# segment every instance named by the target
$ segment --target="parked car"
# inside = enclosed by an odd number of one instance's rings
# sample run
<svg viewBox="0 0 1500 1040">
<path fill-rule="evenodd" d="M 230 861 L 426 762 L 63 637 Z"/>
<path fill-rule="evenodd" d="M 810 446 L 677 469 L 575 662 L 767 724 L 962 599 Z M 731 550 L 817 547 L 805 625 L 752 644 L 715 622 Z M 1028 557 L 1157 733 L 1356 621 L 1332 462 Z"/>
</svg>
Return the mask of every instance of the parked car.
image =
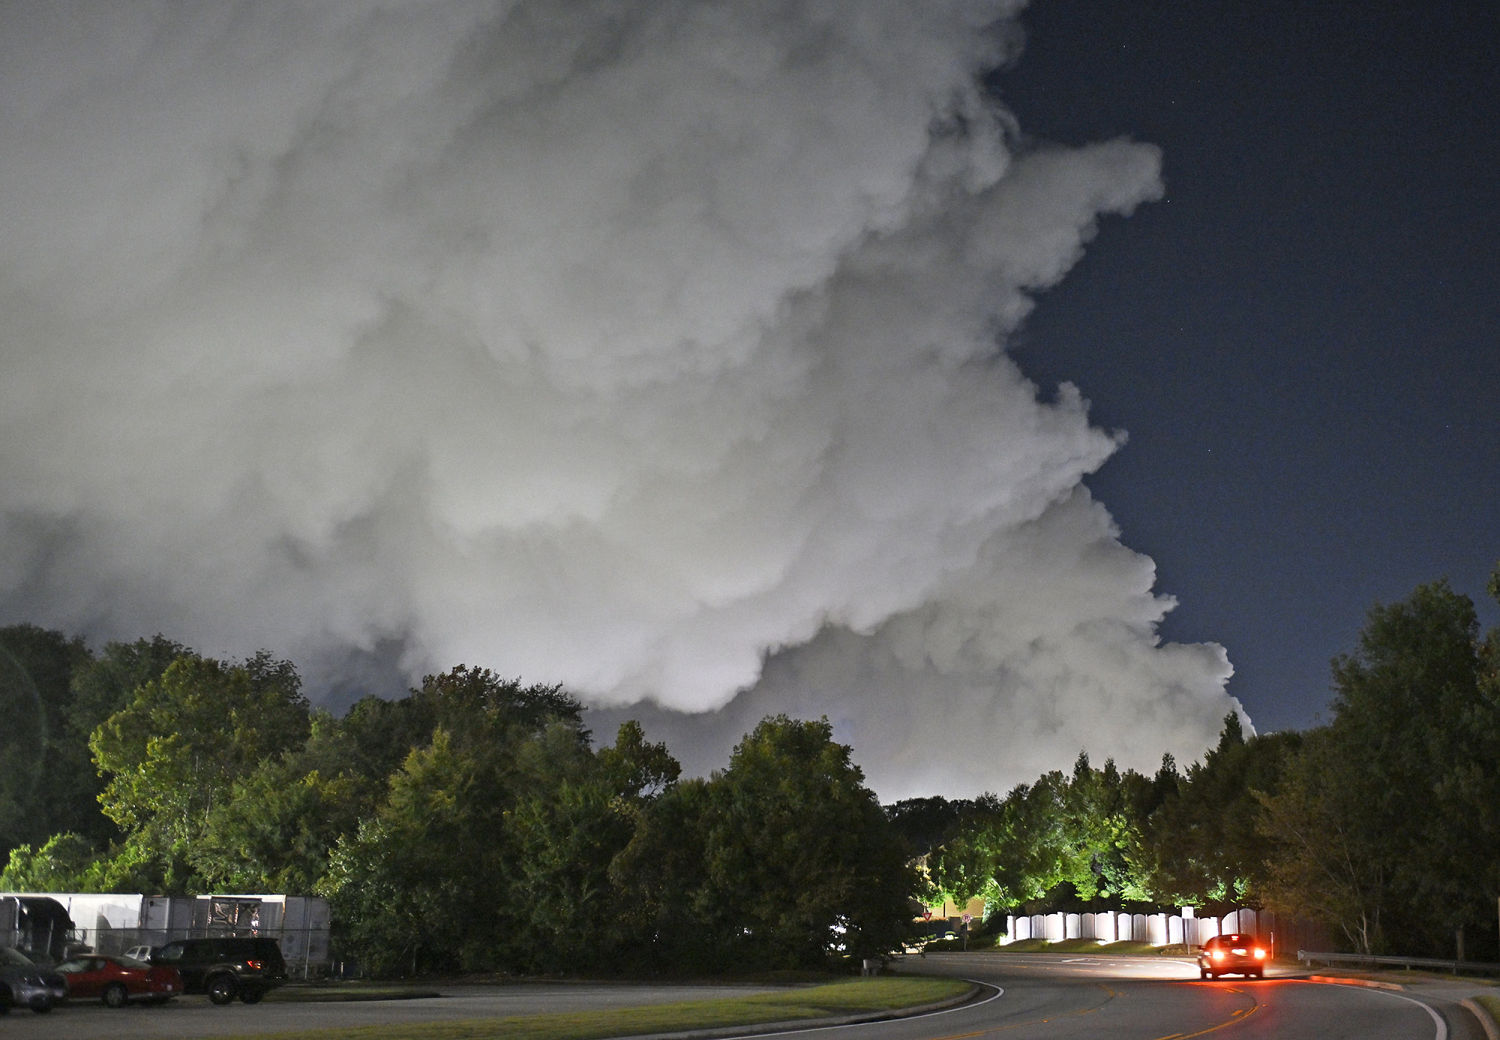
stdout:
<svg viewBox="0 0 1500 1040">
<path fill-rule="evenodd" d="M 163 1003 L 183 992 L 182 978 L 175 968 L 150 964 L 125 957 L 95 954 L 86 954 L 73 957 L 59 965 L 56 969 L 65 979 L 70 997 L 100 999 L 109 1007 L 124 1007 L 130 1002 Z"/>
<path fill-rule="evenodd" d="M 180 973 L 185 993 L 207 993 L 213 1003 L 222 1005 L 232 1002 L 237 995 L 245 1004 L 257 1003 L 268 991 L 286 982 L 286 965 L 277 940 L 268 938 L 204 938 L 180 940 L 168 943 L 152 955 L 152 965 L 173 967 Z"/>
<path fill-rule="evenodd" d="M 1227 933 L 1208 939 L 1201 948 L 1197 957 L 1201 979 L 1216 979 L 1223 974 L 1238 974 L 1248 977 L 1263 978 L 1268 957 L 1268 947 L 1255 936 L 1236 933 Z"/>
<path fill-rule="evenodd" d="M 38 1013 L 48 1012 L 56 1004 L 67 1000 L 68 993 L 65 978 L 55 971 L 37 964 L 19 951 L 0 946 L 0 1015 L 8 1012 L 11 1007 L 27 1007 Z"/>
</svg>

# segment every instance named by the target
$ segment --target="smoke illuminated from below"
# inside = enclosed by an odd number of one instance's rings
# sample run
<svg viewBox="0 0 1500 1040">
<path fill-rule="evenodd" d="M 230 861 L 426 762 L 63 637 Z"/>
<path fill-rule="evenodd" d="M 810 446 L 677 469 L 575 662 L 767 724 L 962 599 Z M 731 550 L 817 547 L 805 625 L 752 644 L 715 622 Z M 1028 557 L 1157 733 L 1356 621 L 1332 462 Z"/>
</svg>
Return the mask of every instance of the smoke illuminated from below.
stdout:
<svg viewBox="0 0 1500 1040">
<path fill-rule="evenodd" d="M 161 631 L 211 654 L 269 649 L 298 661 L 314 686 L 349 685 L 349 663 L 393 654 L 406 682 L 462 662 L 565 687 L 588 702 L 679 728 L 686 762 L 726 748 L 768 710 L 829 716 L 883 797 L 999 788 L 1089 753 L 1152 769 L 1164 751 L 1194 759 L 1233 709 L 1221 647 L 1161 645 L 1156 628 L 1171 604 L 1082 483 L 1124 440 L 1092 426 L 1074 387 L 1041 394 L 1003 351 L 1040 293 L 1074 265 L 1103 215 L 1128 213 L 1162 193 L 1156 149 L 1124 140 L 1071 149 L 1026 142 L 979 78 L 1016 52 L 1015 4 L 464 3 L 389 9 L 334 2 L 273 11 L 262 5 L 7 7 L 0 15 L 0 138 L 4 387 L 0 394 L 0 614 L 111 639 Z"/>
</svg>

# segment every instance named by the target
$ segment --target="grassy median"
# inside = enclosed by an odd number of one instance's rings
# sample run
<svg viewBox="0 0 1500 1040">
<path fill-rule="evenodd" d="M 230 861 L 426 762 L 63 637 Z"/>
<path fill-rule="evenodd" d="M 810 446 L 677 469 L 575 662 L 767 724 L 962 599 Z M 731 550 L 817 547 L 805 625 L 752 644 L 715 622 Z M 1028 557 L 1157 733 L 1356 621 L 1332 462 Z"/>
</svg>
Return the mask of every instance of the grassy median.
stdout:
<svg viewBox="0 0 1500 1040">
<path fill-rule="evenodd" d="M 952 999 L 972 988 L 966 981 L 932 977 L 873 977 L 791 988 L 776 993 L 589 1012 L 546 1014 L 408 1025 L 326 1029 L 254 1034 L 233 1040 L 489 1040 L 582 1040 L 797 1020 L 880 1013 Z"/>
</svg>

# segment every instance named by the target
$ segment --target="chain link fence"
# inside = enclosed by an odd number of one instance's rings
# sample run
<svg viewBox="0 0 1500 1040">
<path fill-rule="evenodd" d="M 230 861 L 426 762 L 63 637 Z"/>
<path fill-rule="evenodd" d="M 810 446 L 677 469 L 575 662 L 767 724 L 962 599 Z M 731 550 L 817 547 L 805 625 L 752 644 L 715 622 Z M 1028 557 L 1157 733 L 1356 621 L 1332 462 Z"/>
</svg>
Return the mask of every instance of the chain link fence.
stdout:
<svg viewBox="0 0 1500 1040">
<path fill-rule="evenodd" d="M 330 915 L 327 902 L 321 898 L 280 895 L 221 895 L 176 897 L 117 894 L 0 894 L 0 943 L 55 959 L 78 949 L 120 956 L 142 947 L 159 947 L 180 938 L 267 937 L 278 940 L 291 978 L 313 978 L 327 973 L 330 960 Z"/>
</svg>

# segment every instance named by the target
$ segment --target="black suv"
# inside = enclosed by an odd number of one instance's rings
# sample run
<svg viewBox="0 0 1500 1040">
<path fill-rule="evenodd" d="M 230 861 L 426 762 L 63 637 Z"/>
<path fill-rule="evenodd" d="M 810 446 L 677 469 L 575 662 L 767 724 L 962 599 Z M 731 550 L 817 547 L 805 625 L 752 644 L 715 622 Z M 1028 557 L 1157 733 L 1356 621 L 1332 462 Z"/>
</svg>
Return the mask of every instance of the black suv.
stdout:
<svg viewBox="0 0 1500 1040">
<path fill-rule="evenodd" d="M 181 975 L 186 993 L 206 992 L 213 1003 L 222 1005 L 232 1002 L 237 995 L 246 1004 L 256 1003 L 268 992 L 286 981 L 286 965 L 277 941 L 269 938 L 204 938 L 173 941 L 158 949 L 151 957 L 151 964 L 175 967 Z"/>
</svg>

